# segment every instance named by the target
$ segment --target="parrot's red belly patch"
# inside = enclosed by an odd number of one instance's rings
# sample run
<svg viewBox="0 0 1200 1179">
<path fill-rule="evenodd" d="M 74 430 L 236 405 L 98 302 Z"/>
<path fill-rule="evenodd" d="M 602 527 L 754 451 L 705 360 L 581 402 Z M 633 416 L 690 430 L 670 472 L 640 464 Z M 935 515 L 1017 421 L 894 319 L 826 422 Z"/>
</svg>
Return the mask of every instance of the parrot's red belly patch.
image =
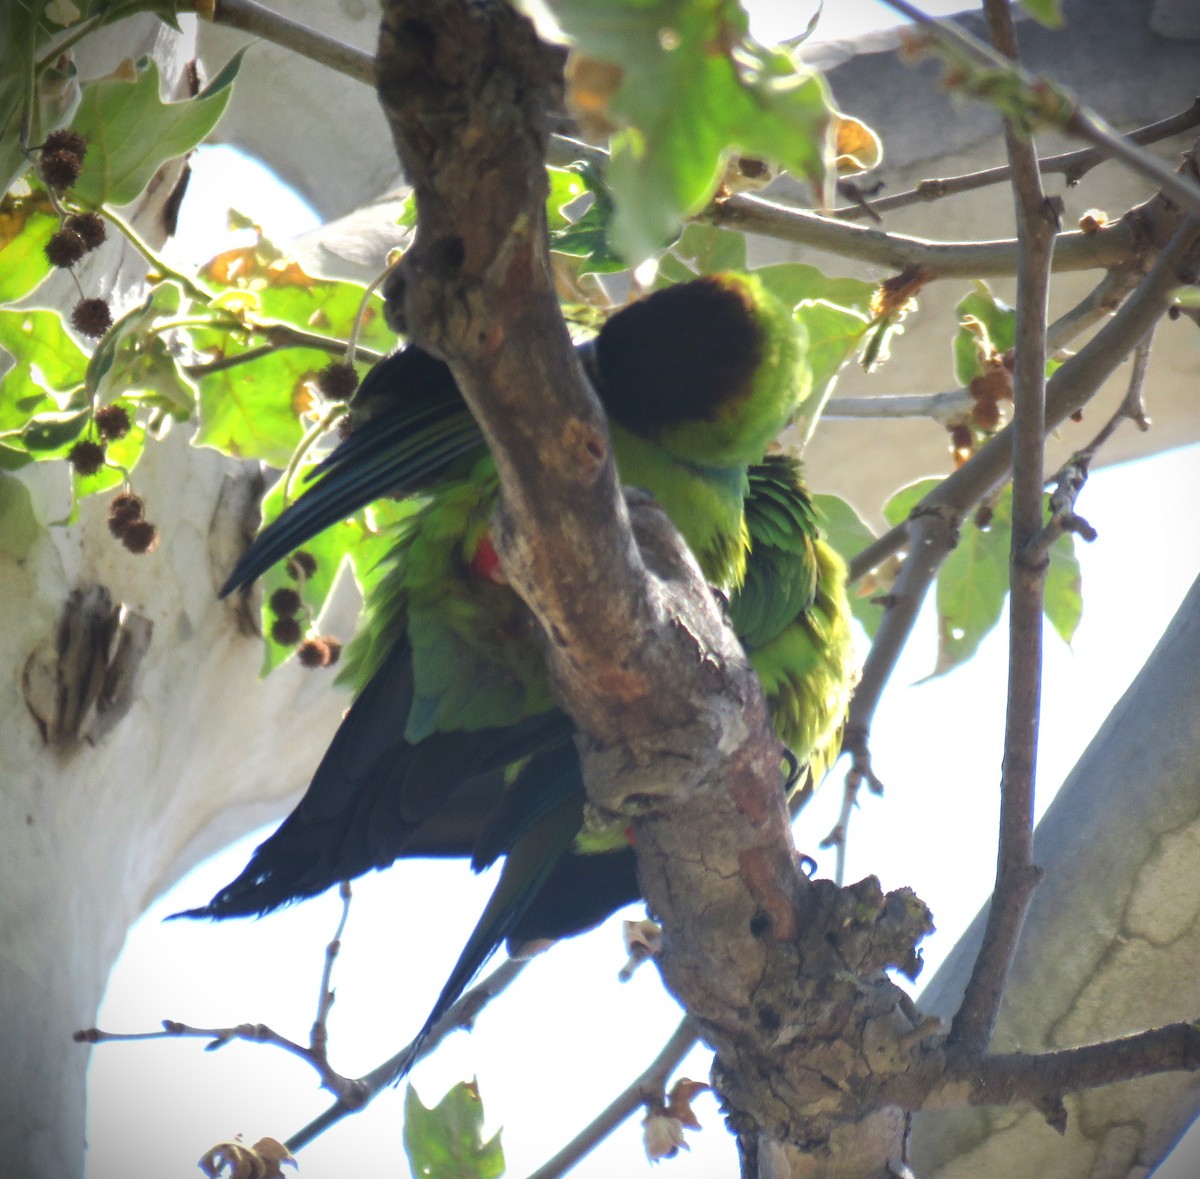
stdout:
<svg viewBox="0 0 1200 1179">
<path fill-rule="evenodd" d="M 508 585 L 507 579 L 501 567 L 498 555 L 489 537 L 485 534 L 476 548 L 470 564 L 470 568 L 473 575 L 500 585 Z"/>
</svg>

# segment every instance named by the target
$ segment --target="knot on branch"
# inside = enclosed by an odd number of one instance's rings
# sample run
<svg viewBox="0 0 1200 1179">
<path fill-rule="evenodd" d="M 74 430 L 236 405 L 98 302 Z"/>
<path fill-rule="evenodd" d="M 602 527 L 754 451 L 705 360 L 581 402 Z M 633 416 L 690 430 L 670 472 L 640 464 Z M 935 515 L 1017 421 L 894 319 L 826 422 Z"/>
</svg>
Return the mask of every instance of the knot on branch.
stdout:
<svg viewBox="0 0 1200 1179">
<path fill-rule="evenodd" d="M 440 324 L 469 307 L 468 294 L 481 284 L 493 297 L 512 281 L 528 286 L 537 268 L 547 186 L 544 162 L 549 133 L 548 112 L 561 106 L 564 49 L 540 42 L 531 22 L 502 0 L 391 0 L 385 3 L 377 59 L 378 92 L 407 178 L 413 186 L 418 211 L 418 234 L 403 266 L 435 281 L 407 283 L 402 289 L 408 305 L 391 313 L 439 351 Z M 486 323 L 476 309 L 472 319 Z"/>
<path fill-rule="evenodd" d="M 738 1026 L 704 1030 L 717 1049 L 713 1082 L 723 1098 L 732 1129 L 741 1134 L 762 1131 L 782 1142 L 827 1149 L 836 1135 L 868 1113 L 892 1106 L 897 1077 L 924 1070 L 932 1036 L 941 1029 L 937 1021 L 923 1021 L 908 996 L 887 977 L 888 969 L 899 969 L 913 978 L 922 964 L 916 944 L 933 929 L 928 908 L 907 888 L 884 894 L 876 878 L 870 877 L 844 889 L 820 880 L 802 894 L 800 908 L 801 931 L 785 952 L 771 956 Z"/>
</svg>

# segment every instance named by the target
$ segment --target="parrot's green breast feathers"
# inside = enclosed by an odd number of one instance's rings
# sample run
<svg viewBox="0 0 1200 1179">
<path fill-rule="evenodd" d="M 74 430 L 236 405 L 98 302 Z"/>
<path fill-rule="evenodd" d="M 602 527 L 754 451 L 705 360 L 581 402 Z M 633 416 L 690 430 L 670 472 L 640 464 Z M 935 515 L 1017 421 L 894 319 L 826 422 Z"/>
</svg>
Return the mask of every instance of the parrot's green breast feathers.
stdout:
<svg viewBox="0 0 1200 1179">
<path fill-rule="evenodd" d="M 510 724 L 551 708 L 553 704 L 533 617 L 519 597 L 506 586 L 471 571 L 471 557 L 486 532 L 497 489 L 494 464 L 485 456 L 468 477 L 446 487 L 400 530 L 390 569 L 370 596 L 364 625 L 347 650 L 347 679 L 361 688 L 398 634 L 406 632 L 412 649 L 414 695 L 407 718 L 398 717 L 408 740 L 415 743 L 434 731 L 478 729 Z"/>
</svg>

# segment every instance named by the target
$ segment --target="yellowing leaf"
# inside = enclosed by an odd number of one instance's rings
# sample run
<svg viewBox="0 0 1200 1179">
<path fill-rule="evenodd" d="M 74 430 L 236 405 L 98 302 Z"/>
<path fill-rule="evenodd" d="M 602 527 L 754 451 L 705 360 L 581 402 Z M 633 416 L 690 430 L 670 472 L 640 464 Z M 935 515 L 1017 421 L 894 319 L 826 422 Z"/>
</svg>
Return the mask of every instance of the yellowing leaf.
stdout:
<svg viewBox="0 0 1200 1179">
<path fill-rule="evenodd" d="M 6 195 L 0 202 L 0 304 L 14 302 L 34 290 L 53 268 L 44 252 L 45 245 L 60 224 L 45 192 L 38 190 L 26 196 Z"/>
<path fill-rule="evenodd" d="M 265 1137 L 258 1140 L 251 1148 L 243 1144 L 239 1135 L 233 1140 L 219 1143 L 208 1151 L 198 1162 L 199 1168 L 211 1179 L 278 1179 L 282 1179 L 281 1166 L 286 1163 L 296 1167 L 296 1161 L 282 1144 L 273 1138 Z"/>
<path fill-rule="evenodd" d="M 835 117 L 833 129 L 837 172 L 843 176 L 871 170 L 879 166 L 883 156 L 882 142 L 873 130 L 856 118 L 840 114 Z"/>
</svg>

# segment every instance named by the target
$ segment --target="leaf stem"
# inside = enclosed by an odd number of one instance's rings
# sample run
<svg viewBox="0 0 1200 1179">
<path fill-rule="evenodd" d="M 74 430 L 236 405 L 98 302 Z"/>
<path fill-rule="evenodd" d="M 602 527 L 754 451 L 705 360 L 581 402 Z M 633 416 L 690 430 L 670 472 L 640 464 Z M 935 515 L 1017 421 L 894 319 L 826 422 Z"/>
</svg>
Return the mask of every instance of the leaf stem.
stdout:
<svg viewBox="0 0 1200 1179">
<path fill-rule="evenodd" d="M 141 236 L 136 230 L 109 206 L 105 205 L 101 210 L 154 271 L 163 277 L 179 283 L 190 297 L 206 305 L 211 304 L 217 294 L 197 280 L 169 265 Z"/>
<path fill-rule="evenodd" d="M 295 449 L 283 473 L 283 489 L 282 494 L 284 505 L 290 504 L 291 484 L 300 465 L 308 451 L 323 434 L 341 417 L 347 412 L 347 406 L 341 402 L 331 406 L 318 421 L 307 430 Z"/>
</svg>

